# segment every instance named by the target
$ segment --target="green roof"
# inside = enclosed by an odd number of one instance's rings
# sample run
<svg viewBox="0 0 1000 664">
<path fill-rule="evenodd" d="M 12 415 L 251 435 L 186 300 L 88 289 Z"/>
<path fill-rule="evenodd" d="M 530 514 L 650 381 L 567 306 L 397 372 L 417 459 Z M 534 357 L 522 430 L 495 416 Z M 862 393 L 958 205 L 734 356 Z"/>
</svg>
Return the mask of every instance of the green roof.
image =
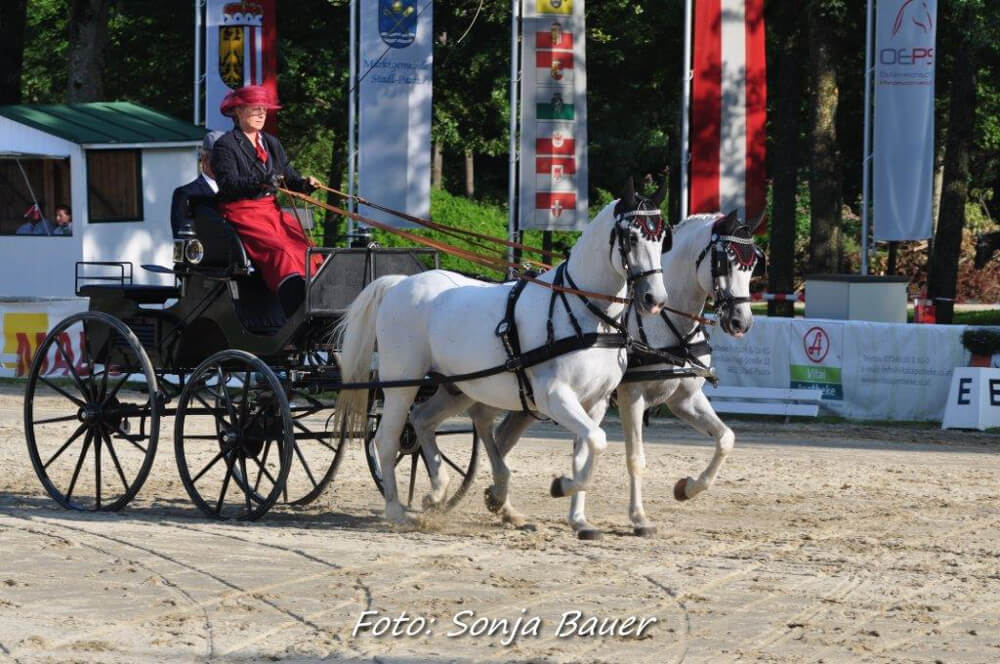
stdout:
<svg viewBox="0 0 1000 664">
<path fill-rule="evenodd" d="M 201 141 L 205 134 L 205 129 L 140 105 L 127 102 L 95 102 L 77 104 L 0 106 L 0 115 L 23 124 L 78 144 L 127 144 Z"/>
</svg>

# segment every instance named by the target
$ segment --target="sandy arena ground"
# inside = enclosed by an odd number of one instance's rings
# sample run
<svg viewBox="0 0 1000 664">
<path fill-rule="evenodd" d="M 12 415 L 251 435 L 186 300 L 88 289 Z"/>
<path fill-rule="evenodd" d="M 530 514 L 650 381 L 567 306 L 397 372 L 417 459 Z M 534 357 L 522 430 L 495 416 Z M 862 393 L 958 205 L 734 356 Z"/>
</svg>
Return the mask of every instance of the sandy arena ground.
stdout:
<svg viewBox="0 0 1000 664">
<path fill-rule="evenodd" d="M 20 387 L 3 384 L 0 394 L 0 662 L 453 662 L 998 662 L 1000 654 L 1000 435 L 913 428 L 736 421 L 737 446 L 712 490 L 683 505 L 671 497 L 675 479 L 700 472 L 711 456 L 709 441 L 681 425 L 661 419 L 647 430 L 646 510 L 660 530 L 651 540 L 631 536 L 621 428 L 608 422 L 610 444 L 588 498 L 588 514 L 606 533 L 600 542 L 577 541 L 564 521 L 568 500 L 547 497 L 551 477 L 569 470 L 568 437 L 552 425 L 537 425 L 511 456 L 515 504 L 530 518 L 529 527 L 503 527 L 482 505 L 487 476 L 485 459 L 474 487 L 454 512 L 415 529 L 389 527 L 379 519 L 382 502 L 368 474 L 359 444 L 350 449 L 333 487 L 308 508 L 275 507 L 262 521 L 250 524 L 209 522 L 191 505 L 174 467 L 171 422 L 165 422 L 154 470 L 136 501 L 118 515 L 65 512 L 49 499 L 35 477 L 23 441 Z M 372 620 L 406 614 L 413 636 L 377 636 L 355 628 L 366 609 Z M 593 618 L 623 621 L 631 616 L 647 621 L 641 634 L 593 635 Z M 521 637 L 468 633 L 497 619 L 521 620 Z"/>
</svg>

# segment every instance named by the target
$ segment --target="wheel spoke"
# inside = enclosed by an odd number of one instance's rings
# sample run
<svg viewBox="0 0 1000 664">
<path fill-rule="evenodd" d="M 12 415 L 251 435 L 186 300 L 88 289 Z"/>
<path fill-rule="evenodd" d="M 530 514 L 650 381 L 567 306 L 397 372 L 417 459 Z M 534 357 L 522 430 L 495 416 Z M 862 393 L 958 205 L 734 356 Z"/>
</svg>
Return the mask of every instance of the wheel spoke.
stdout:
<svg viewBox="0 0 1000 664">
<path fill-rule="evenodd" d="M 242 423 L 246 421 L 249 411 L 249 396 L 251 373 L 249 369 L 245 373 L 244 382 L 243 399 L 240 404 L 239 415 L 239 422 Z"/>
<path fill-rule="evenodd" d="M 411 464 L 409 484 L 407 506 L 412 506 L 413 496 L 414 495 L 415 483 L 417 472 L 417 454 L 413 454 L 411 457 Z"/>
<path fill-rule="evenodd" d="M 132 444 L 145 454 L 147 453 L 147 450 L 138 442 L 140 439 L 129 434 L 122 430 L 120 424 L 115 427 L 115 433 L 123 438 Z"/>
<path fill-rule="evenodd" d="M 90 336 L 85 333 L 82 335 L 83 341 L 82 350 L 86 356 L 86 360 L 90 368 L 89 382 L 91 387 L 92 397 L 94 401 L 101 401 L 94 376 L 96 365 L 95 359 L 90 346 Z M 99 436 L 94 435 L 94 439 L 95 451 L 99 443 Z M 107 363 L 105 363 L 105 375 L 107 372 Z M 99 493 L 98 495 L 98 509 L 99 507 Z"/>
<path fill-rule="evenodd" d="M 118 393 L 130 376 L 131 377 L 133 374 L 133 372 L 128 372 L 122 376 L 121 380 L 116 384 L 109 394 L 105 396 L 102 402 L 102 407 L 111 401 Z"/>
<path fill-rule="evenodd" d="M 254 491 L 256 494 L 262 477 L 266 473 L 273 483 L 276 483 L 274 479 L 266 470 L 266 464 L 272 441 L 268 440 L 265 444 L 264 453 L 261 461 L 257 460 L 256 456 L 251 457 L 257 464 L 261 472 L 258 472 L 258 476 L 254 486 Z"/>
<path fill-rule="evenodd" d="M 448 457 L 444 453 L 439 450 L 439 454 L 443 460 L 460 474 L 463 478 L 468 475 L 468 471 L 462 469 L 457 465 Z"/>
<path fill-rule="evenodd" d="M 129 488 L 128 483 L 112 443 L 110 435 L 107 431 L 102 431 L 102 435 L 106 446 L 115 466 L 124 488 L 127 494 Z"/>
<path fill-rule="evenodd" d="M 195 391 L 196 392 L 192 392 L 193 396 L 208 410 L 210 414 L 214 414 L 217 419 L 221 412 L 218 406 L 211 406 L 203 399 L 199 393 Z M 207 390 L 207 386 L 205 389 Z"/>
<path fill-rule="evenodd" d="M 65 499 L 69 502 L 73 491 L 91 442 L 92 435 L 90 430 L 88 430 L 85 439 L 82 451 L 76 465 L 68 491 L 65 495 Z"/>
<path fill-rule="evenodd" d="M 209 470 L 221 459 L 223 458 L 223 452 L 221 451 L 192 479 L 191 484 L 193 485 Z"/>
<path fill-rule="evenodd" d="M 308 477 L 314 488 L 318 488 L 318 484 L 315 479 L 312 472 L 303 455 L 297 441 L 293 441 L 293 448 L 300 462 L 304 468 Z"/>
<path fill-rule="evenodd" d="M 240 470 L 243 476 L 242 486 L 245 497 L 245 504 L 248 516 L 252 512 L 252 508 L 250 498 L 249 478 L 247 472 L 246 459 L 244 455 L 240 455 L 239 460 L 240 466 Z"/>
<path fill-rule="evenodd" d="M 41 420 L 37 420 L 32 423 L 34 425 L 38 425 L 52 423 L 69 421 L 78 419 L 77 415 L 71 415 L 65 416 L 52 418 Z"/>
<path fill-rule="evenodd" d="M 47 469 L 49 465 L 57 459 L 83 432 L 87 430 L 87 424 L 82 423 L 78 428 L 66 442 L 59 449 L 43 466 L 43 468 Z"/>
<path fill-rule="evenodd" d="M 60 339 L 56 336 L 55 340 L 55 344 L 59 353 L 62 357 L 67 366 L 74 381 L 84 398 L 90 401 L 93 397 L 84 386 L 81 379 L 63 347 Z"/>
<path fill-rule="evenodd" d="M 71 395 L 61 388 L 44 377 L 39 375 L 39 380 L 77 405 L 77 406 L 82 407 L 86 406 L 85 402 Z"/>
<path fill-rule="evenodd" d="M 236 415 L 235 408 L 230 394 L 226 385 L 226 380 L 222 372 L 221 365 L 216 365 L 216 372 L 218 379 L 218 385 L 232 426 L 237 426 L 238 422 Z"/>
<path fill-rule="evenodd" d="M 98 433 L 93 436 L 94 443 L 95 469 L 95 491 L 96 509 L 100 511 L 101 505 L 101 437 Z"/>
<path fill-rule="evenodd" d="M 108 378 L 110 372 L 107 364 L 106 363 L 102 375 L 100 394 L 100 399 L 103 401 L 107 396 Z"/>
<path fill-rule="evenodd" d="M 223 484 L 216 507 L 216 514 L 221 516 L 221 512 L 224 500 L 232 474 L 233 466 L 235 462 L 235 451 L 231 450 L 234 458 L 232 460 L 226 459 L 227 470 Z"/>
</svg>

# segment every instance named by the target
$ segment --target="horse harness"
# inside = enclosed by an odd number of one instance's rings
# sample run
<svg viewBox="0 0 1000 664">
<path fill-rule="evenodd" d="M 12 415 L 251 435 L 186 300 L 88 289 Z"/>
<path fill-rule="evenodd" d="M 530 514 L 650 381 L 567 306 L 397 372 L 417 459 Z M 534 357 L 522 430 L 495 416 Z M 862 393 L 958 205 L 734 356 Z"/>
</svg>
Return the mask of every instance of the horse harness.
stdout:
<svg viewBox="0 0 1000 664">
<path fill-rule="evenodd" d="M 584 333 L 577 318 L 573 313 L 564 289 L 553 289 L 551 293 L 546 324 L 547 336 L 545 345 L 522 354 L 515 316 L 516 304 L 528 281 L 520 278 L 509 293 L 504 317 L 497 326 L 496 332 L 508 356 L 505 368 L 516 375 L 519 398 L 524 412 L 533 413 L 535 406 L 533 389 L 525 370 L 531 366 L 567 353 L 588 348 L 633 348 L 634 342 L 629 337 L 623 320 L 627 320 L 627 308 L 616 319 L 608 315 L 581 293 L 574 293 L 590 313 L 617 332 L 611 333 Z M 634 282 L 652 274 L 662 273 L 661 267 L 634 274 L 629 257 L 634 247 L 632 228 L 637 229 L 648 240 L 664 240 L 665 234 L 671 232 L 658 211 L 638 209 L 620 214 L 610 233 L 609 244 L 609 262 L 613 257 L 614 246 L 618 245 L 627 284 L 630 290 Z M 553 317 L 558 297 L 575 332 L 574 336 L 555 340 Z M 575 291 L 579 290 L 567 268 L 568 261 L 564 261 L 555 270 L 553 285 L 561 287 L 565 284 Z M 539 352 L 543 353 L 541 360 L 534 357 Z"/>
</svg>

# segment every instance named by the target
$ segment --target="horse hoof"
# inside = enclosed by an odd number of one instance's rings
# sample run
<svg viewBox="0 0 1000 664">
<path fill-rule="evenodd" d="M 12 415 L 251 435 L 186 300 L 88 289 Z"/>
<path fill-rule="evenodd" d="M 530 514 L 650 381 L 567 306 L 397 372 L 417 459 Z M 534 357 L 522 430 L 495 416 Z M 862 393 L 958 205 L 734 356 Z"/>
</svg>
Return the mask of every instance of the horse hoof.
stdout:
<svg viewBox="0 0 1000 664">
<path fill-rule="evenodd" d="M 497 499 L 489 487 L 484 489 L 484 501 L 487 508 L 491 513 L 496 513 L 503 507 L 503 503 L 497 500 Z"/>
<path fill-rule="evenodd" d="M 692 481 L 689 477 L 678 480 L 674 487 L 674 496 L 677 501 L 683 502 L 689 499 L 686 493 L 687 482 Z"/>
<path fill-rule="evenodd" d="M 441 503 L 434 501 L 430 495 L 425 495 L 422 499 L 422 506 L 423 510 L 428 512 L 440 510 Z"/>
<path fill-rule="evenodd" d="M 586 528 L 578 531 L 577 535 L 579 539 L 584 540 L 592 541 L 601 539 L 602 532 L 599 530 L 591 528 Z"/>
<path fill-rule="evenodd" d="M 557 498 L 563 497 L 566 495 L 563 489 L 562 483 L 563 477 L 557 477 L 553 479 L 550 489 L 550 493 L 552 497 Z"/>
<path fill-rule="evenodd" d="M 639 537 L 650 538 L 656 535 L 657 530 L 656 526 L 648 525 L 650 526 L 640 526 L 634 527 L 634 534 Z"/>
</svg>

